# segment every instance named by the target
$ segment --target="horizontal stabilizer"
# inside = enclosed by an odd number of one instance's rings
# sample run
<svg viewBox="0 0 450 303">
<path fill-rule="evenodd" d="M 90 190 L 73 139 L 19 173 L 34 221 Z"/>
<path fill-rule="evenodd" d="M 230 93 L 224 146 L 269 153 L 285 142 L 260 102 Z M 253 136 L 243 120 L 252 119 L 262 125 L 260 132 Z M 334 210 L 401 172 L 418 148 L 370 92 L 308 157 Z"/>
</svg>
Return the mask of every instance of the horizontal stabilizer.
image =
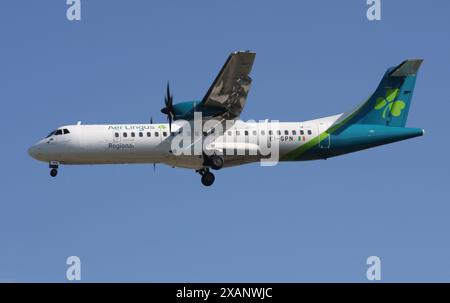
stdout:
<svg viewBox="0 0 450 303">
<path fill-rule="evenodd" d="M 392 71 L 388 74 L 392 77 L 405 77 L 411 75 L 416 75 L 419 68 L 423 61 L 422 59 L 408 59 L 403 62 Z"/>
</svg>

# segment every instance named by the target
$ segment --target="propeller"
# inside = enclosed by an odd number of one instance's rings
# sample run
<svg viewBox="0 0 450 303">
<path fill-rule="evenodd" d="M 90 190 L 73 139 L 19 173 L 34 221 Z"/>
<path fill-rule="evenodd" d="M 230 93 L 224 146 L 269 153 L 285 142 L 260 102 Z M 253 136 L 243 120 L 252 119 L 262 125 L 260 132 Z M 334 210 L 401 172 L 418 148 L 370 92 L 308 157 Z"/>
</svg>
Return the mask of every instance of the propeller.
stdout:
<svg viewBox="0 0 450 303">
<path fill-rule="evenodd" d="M 171 125 L 175 115 L 174 113 L 173 102 L 173 95 L 171 95 L 170 90 L 169 81 L 167 84 L 167 89 L 165 99 L 165 106 L 162 110 L 161 108 L 161 112 L 167 115 L 167 118 L 169 122 L 169 132 L 171 132 Z"/>
</svg>

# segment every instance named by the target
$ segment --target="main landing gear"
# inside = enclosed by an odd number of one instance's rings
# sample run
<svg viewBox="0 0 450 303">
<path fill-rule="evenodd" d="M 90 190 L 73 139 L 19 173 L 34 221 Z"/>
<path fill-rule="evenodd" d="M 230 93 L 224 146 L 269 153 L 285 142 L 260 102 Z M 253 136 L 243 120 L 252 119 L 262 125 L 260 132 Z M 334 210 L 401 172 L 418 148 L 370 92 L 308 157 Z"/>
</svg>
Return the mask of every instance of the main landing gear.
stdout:
<svg viewBox="0 0 450 303">
<path fill-rule="evenodd" d="M 214 183 L 215 179 L 215 178 L 214 174 L 210 172 L 210 168 L 214 170 L 218 170 L 222 168 L 224 164 L 224 160 L 223 157 L 213 154 L 215 155 L 208 156 L 205 154 L 203 154 L 203 160 L 204 158 L 203 165 L 207 167 L 205 167 L 197 171 L 201 176 L 201 181 L 204 186 L 210 186 Z"/>
<path fill-rule="evenodd" d="M 214 182 L 215 178 L 214 174 L 210 172 L 208 168 L 205 168 L 198 170 L 198 172 L 201 176 L 201 181 L 204 186 L 211 186 Z"/>
<path fill-rule="evenodd" d="M 50 162 L 49 167 L 51 169 L 50 172 L 50 176 L 52 177 L 56 177 L 58 172 L 58 164 L 60 163 L 55 162 L 51 161 L 53 162 Z"/>
<path fill-rule="evenodd" d="M 208 166 L 209 166 L 214 170 L 218 170 L 222 168 L 224 164 L 224 160 L 223 157 L 213 154 L 215 155 L 208 156 L 205 154 L 203 154 L 203 157 L 204 161 L 203 165 Z"/>
<path fill-rule="evenodd" d="M 211 166 L 212 169 L 217 170 L 221 169 L 223 167 L 224 161 L 222 157 L 215 155 L 210 158 Z"/>
</svg>

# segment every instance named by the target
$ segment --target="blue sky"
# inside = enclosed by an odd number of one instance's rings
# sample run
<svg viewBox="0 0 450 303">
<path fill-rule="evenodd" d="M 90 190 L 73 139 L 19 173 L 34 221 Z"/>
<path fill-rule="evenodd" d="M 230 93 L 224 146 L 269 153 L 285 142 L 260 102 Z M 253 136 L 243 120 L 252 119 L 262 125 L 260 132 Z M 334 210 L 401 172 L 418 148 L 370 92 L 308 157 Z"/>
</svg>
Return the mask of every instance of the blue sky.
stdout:
<svg viewBox="0 0 450 303">
<path fill-rule="evenodd" d="M 3 131 L 0 218 L 0 281 L 65 281 L 66 258 L 74 254 L 82 259 L 82 281 L 245 282 L 366 281 L 366 258 L 372 255 L 380 256 L 382 264 L 382 281 L 450 281 L 449 205 L 448 192 L 449 163 L 448 120 L 450 106 L 447 92 L 450 67 L 450 3 L 446 1 L 382 1 L 382 21 L 370 22 L 366 19 L 366 1 L 196 1 L 82 1 L 82 21 L 67 22 L 65 1 L 32 1 L 2 0 L 0 4 L 0 78 L 1 122 Z M 419 74 L 407 125 L 426 129 L 427 136 L 323 161 L 286 163 L 273 167 L 249 165 L 217 172 L 214 187 L 204 188 L 193 171 L 158 165 L 154 173 L 151 165 L 88 166 L 61 167 L 57 178 L 50 178 L 46 164 L 31 159 L 26 152 L 28 147 L 57 126 L 77 123 L 146 123 L 152 115 L 155 121 L 166 121 L 161 112 L 166 81 L 170 80 L 176 101 L 196 99 L 203 96 L 230 51 L 251 49 L 257 53 L 252 75 L 254 80 L 242 118 L 299 121 L 339 113 L 354 107 L 375 89 L 385 70 L 407 58 L 425 59 Z"/>
</svg>

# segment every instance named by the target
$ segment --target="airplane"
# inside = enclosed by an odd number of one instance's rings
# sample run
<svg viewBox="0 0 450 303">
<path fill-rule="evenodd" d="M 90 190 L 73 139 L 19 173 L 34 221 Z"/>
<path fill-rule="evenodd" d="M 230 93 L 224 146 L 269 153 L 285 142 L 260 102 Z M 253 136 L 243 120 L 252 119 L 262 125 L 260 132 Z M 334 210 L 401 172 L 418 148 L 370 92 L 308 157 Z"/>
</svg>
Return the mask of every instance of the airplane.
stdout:
<svg viewBox="0 0 450 303">
<path fill-rule="evenodd" d="M 81 124 L 61 126 L 29 148 L 28 153 L 35 159 L 48 163 L 51 177 L 57 176 L 59 165 L 144 163 L 151 164 L 163 163 L 170 166 L 192 169 L 201 175 L 201 184 L 209 186 L 215 182 L 215 176 L 211 171 L 265 160 L 275 164 L 279 161 L 300 161 L 324 159 L 424 135 L 425 131 L 420 128 L 405 127 L 415 85 L 416 76 L 423 59 L 407 59 L 397 66 L 388 68 L 375 91 L 363 102 L 353 110 L 335 115 L 301 122 L 281 122 L 270 120 L 244 122 L 239 119 L 245 104 L 252 81 L 250 75 L 256 53 L 249 51 L 237 51 L 231 53 L 202 100 L 180 102 L 174 105 L 168 82 L 166 90 L 165 107 L 160 111 L 166 115 L 169 123 L 87 125 Z M 187 139 L 180 146 L 180 137 Z"/>
</svg>

